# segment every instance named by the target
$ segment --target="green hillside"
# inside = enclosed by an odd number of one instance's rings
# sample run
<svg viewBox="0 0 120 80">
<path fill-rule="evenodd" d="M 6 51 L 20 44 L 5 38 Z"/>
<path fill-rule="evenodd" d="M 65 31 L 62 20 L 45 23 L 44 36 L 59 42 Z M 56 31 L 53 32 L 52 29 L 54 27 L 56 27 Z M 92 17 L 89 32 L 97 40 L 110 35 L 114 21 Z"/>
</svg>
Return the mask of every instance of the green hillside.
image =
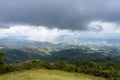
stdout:
<svg viewBox="0 0 120 80">
<path fill-rule="evenodd" d="M 103 52 L 98 52 L 100 51 L 95 52 L 91 50 L 87 49 L 83 50 L 85 49 L 65 49 L 57 52 L 55 52 L 51 55 L 50 60 L 54 61 L 59 60 L 63 60 L 68 62 L 72 62 L 87 61 L 93 61 L 98 62 L 99 61 L 103 61 L 106 57 L 107 56 L 103 55 Z"/>
<path fill-rule="evenodd" d="M 96 77 L 83 74 L 71 73 L 62 71 L 54 70 L 49 70 L 41 69 L 38 69 L 34 70 L 28 70 L 16 72 L 14 72 L 6 74 L 0 76 L 0 80 L 106 80 L 102 78 L 98 78 Z"/>
</svg>

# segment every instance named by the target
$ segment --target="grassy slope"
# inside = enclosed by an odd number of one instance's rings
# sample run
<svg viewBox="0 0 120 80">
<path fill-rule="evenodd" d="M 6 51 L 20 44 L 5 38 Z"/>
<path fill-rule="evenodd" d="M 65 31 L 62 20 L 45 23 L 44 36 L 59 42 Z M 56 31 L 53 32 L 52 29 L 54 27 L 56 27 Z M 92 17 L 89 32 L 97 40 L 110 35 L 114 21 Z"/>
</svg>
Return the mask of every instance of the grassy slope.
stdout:
<svg viewBox="0 0 120 80">
<path fill-rule="evenodd" d="M 17 72 L 14 72 L 6 74 L 0 76 L 0 80 L 103 80 L 105 79 L 94 77 L 95 76 L 91 76 L 83 74 L 71 73 L 62 71 L 54 70 L 50 70 L 40 69 L 38 70 L 29 70 Z"/>
</svg>

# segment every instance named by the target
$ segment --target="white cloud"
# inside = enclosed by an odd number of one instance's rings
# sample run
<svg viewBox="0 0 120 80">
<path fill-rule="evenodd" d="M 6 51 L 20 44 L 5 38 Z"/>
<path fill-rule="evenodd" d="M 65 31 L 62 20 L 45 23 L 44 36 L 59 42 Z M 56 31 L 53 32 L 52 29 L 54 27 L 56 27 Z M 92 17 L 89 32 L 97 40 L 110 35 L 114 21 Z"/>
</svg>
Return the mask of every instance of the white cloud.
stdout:
<svg viewBox="0 0 120 80">
<path fill-rule="evenodd" d="M 20 37 L 24 37 L 29 40 L 42 41 L 55 41 L 56 38 L 62 35 L 72 35 L 70 31 L 68 30 L 59 30 L 55 28 L 53 29 L 49 29 L 43 26 L 36 27 L 34 26 L 29 26 L 17 25 L 15 26 L 11 26 L 8 28 L 6 28 L 0 29 L 0 37 L 4 38 L 5 37 L 10 37 L 14 36 L 18 38 Z"/>
<path fill-rule="evenodd" d="M 36 26 L 38 27 L 34 26 L 20 25 L 9 26 L 11 27 L 7 28 L 1 28 L 0 31 L 0 38 L 18 38 L 37 41 L 47 41 L 49 42 L 58 41 L 56 40 L 61 41 L 75 40 L 79 40 L 83 38 L 106 38 L 104 39 L 109 38 L 119 38 L 120 36 L 120 29 L 119 25 L 115 24 L 116 23 L 111 23 L 99 21 L 94 21 L 96 22 L 91 22 L 89 25 L 89 29 L 91 30 L 85 31 L 78 31 L 62 30 L 56 28 L 50 29 L 46 28 L 48 27 L 42 26 Z"/>
<path fill-rule="evenodd" d="M 120 33 L 120 26 L 115 23 L 110 22 L 112 23 L 108 22 L 96 21 L 94 22 L 92 22 L 88 25 L 91 30 L 93 30 L 104 33 Z"/>
<path fill-rule="evenodd" d="M 119 38 L 120 36 L 120 25 L 113 22 L 106 22 L 98 21 L 94 21 L 96 22 L 92 22 L 88 25 L 91 32 L 92 33 L 93 31 L 94 35 L 96 32 L 96 36 L 98 36 L 100 38 Z"/>
</svg>

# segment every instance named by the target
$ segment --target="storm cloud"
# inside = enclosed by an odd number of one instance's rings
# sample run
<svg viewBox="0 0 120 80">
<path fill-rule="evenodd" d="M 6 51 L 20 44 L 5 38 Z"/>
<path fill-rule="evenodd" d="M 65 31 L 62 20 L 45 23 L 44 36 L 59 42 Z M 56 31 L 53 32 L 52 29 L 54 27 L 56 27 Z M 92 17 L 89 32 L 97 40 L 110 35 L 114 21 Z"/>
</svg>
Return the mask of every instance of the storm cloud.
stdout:
<svg viewBox="0 0 120 80">
<path fill-rule="evenodd" d="M 100 20 L 98 21 L 100 21 L 119 23 L 120 19 L 120 1 L 118 0 L 0 0 L 0 27 L 2 28 L 6 27 L 11 24 L 20 24 L 40 26 L 46 26 L 49 28 L 69 29 L 72 30 L 86 30 L 88 29 L 88 25 L 92 22 Z"/>
</svg>

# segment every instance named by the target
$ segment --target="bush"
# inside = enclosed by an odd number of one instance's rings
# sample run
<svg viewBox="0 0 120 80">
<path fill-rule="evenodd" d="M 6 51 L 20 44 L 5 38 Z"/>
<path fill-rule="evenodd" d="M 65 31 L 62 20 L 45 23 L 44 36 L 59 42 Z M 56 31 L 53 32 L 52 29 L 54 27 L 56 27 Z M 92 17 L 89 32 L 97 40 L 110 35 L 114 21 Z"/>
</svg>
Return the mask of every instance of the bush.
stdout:
<svg viewBox="0 0 120 80">
<path fill-rule="evenodd" d="M 64 69 L 66 71 L 71 72 L 75 72 L 75 66 L 70 64 L 71 65 L 67 65 Z"/>
<path fill-rule="evenodd" d="M 7 58 L 5 56 L 3 52 L 0 52 L 0 66 L 4 64 L 4 63 Z"/>
<path fill-rule="evenodd" d="M 65 70 L 65 68 L 66 68 L 68 64 L 64 61 L 59 60 L 59 61 L 54 62 L 52 63 L 52 67 L 55 69 L 61 70 Z"/>
<path fill-rule="evenodd" d="M 84 73 L 96 76 L 108 78 L 110 80 L 120 80 L 120 64 L 116 63 L 110 63 L 106 62 L 102 63 L 86 62 L 78 62 L 71 64 L 69 64 L 64 61 L 59 60 L 59 61 L 54 62 L 50 62 L 35 60 L 31 60 L 33 61 L 30 61 L 22 63 L 10 65 L 2 63 L 0 66 L 0 72 L 1 74 L 10 72 L 15 71 L 21 70 L 36 69 L 40 69 L 42 68 L 56 70 L 54 69 L 58 70 L 62 70 L 70 72 Z"/>
<path fill-rule="evenodd" d="M 1 65 L 0 68 L 0 74 L 2 74 L 6 73 L 11 72 L 13 71 L 13 67 L 9 65 L 5 64 L 3 65 Z"/>
</svg>

